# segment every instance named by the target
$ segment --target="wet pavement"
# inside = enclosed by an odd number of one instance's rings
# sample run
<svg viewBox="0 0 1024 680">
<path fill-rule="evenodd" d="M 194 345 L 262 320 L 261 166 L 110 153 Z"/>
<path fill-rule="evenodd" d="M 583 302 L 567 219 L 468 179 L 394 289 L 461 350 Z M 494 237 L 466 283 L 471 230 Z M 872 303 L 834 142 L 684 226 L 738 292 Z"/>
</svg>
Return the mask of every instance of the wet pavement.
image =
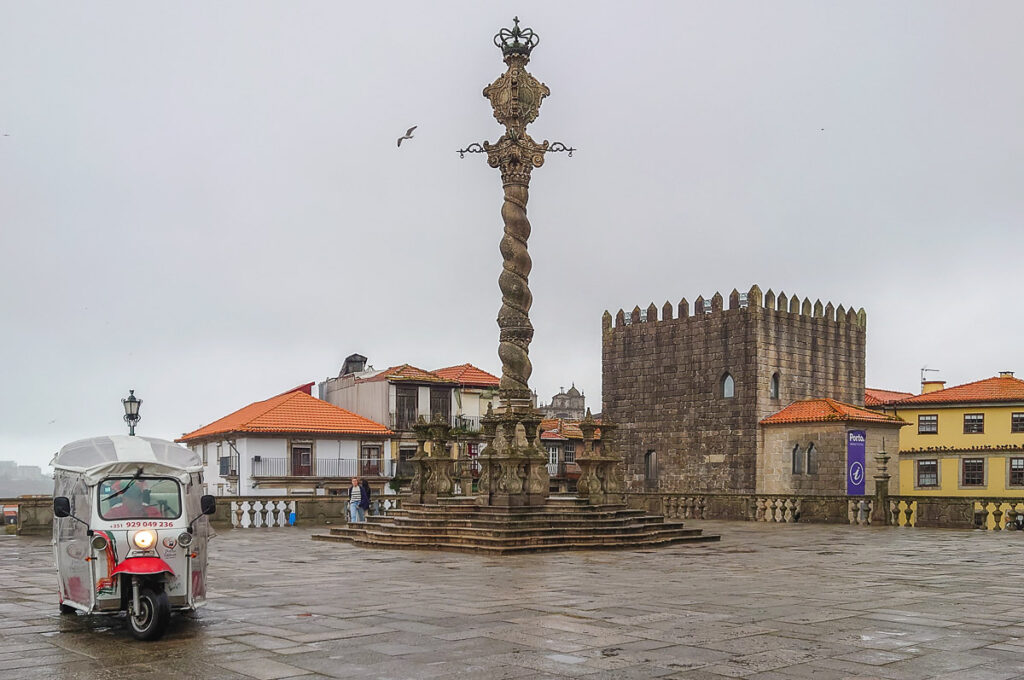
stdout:
<svg viewBox="0 0 1024 680">
<path fill-rule="evenodd" d="M 483 678 L 487 679 L 587 677 L 591 680 L 646 678 L 848 678 L 995 680 L 1024 677 L 1024 584 L 1020 572 L 1024 533 L 717 522 L 691 523 L 723 537 L 720 543 L 642 551 L 545 554 L 497 558 L 458 554 L 371 550 L 310 540 L 310 531 L 291 528 L 222 531 L 211 543 L 210 604 L 192 616 L 174 615 L 168 635 L 156 643 L 135 642 L 119 617 L 59 616 L 49 538 L 0 536 L 0 678 L 258 678 Z"/>
</svg>

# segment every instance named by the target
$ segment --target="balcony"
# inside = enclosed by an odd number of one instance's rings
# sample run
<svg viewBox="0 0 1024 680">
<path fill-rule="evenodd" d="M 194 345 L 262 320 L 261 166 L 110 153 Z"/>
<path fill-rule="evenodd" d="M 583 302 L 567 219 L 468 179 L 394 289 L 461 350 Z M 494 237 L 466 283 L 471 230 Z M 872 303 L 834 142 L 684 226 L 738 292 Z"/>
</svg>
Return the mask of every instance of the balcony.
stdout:
<svg viewBox="0 0 1024 680">
<path fill-rule="evenodd" d="M 567 462 L 561 461 L 557 463 L 548 463 L 547 467 L 550 478 L 578 478 L 580 474 L 580 467 L 574 462 Z"/>
<path fill-rule="evenodd" d="M 448 418 L 449 424 L 453 429 L 460 430 L 467 434 L 478 434 L 481 430 L 480 418 L 471 416 L 461 415 L 453 415 Z M 407 412 L 389 413 L 389 427 L 396 432 L 407 431 L 411 431 L 417 420 L 417 416 Z"/>
<path fill-rule="evenodd" d="M 253 457 L 253 477 L 274 477 L 327 478 L 374 477 L 390 478 L 395 477 L 396 461 L 389 459 L 316 459 L 313 466 L 304 466 L 297 471 L 289 465 L 289 459 L 285 457 L 261 457 Z"/>
</svg>

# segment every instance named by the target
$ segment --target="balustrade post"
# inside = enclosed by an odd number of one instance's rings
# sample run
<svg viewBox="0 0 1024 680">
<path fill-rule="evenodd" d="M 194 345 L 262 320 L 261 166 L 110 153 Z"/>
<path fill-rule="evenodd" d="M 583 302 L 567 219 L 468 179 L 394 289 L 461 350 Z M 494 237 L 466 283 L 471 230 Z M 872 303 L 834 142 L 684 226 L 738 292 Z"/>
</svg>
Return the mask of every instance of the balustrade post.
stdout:
<svg viewBox="0 0 1024 680">
<path fill-rule="evenodd" d="M 1001 526 L 1001 521 L 1004 513 L 1001 508 L 1002 504 L 997 501 L 993 501 L 994 509 L 992 513 L 994 522 L 993 531 L 1000 531 L 1002 527 Z"/>
</svg>

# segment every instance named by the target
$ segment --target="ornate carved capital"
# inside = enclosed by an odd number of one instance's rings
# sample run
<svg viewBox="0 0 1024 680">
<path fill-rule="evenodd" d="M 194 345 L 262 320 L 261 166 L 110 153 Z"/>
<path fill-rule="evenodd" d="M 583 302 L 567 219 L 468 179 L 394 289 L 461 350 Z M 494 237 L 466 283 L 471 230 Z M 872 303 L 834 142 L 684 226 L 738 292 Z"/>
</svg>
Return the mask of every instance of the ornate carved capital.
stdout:
<svg viewBox="0 0 1024 680">
<path fill-rule="evenodd" d="M 483 94 L 491 103 L 496 120 L 508 129 L 521 131 L 538 117 L 542 100 L 550 94 L 550 89 L 527 71 L 525 67 L 529 60 L 528 54 L 512 54 L 505 57 L 508 69 L 491 84 L 483 89 Z"/>
</svg>

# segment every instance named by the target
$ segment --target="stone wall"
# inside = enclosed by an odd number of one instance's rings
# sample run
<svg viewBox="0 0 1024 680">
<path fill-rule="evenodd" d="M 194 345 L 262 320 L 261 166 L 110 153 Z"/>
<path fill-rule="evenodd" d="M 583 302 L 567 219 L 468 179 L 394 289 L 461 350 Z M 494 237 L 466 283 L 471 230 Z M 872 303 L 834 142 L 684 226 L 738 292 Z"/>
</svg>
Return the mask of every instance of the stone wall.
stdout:
<svg viewBox="0 0 1024 680">
<path fill-rule="evenodd" d="M 667 302 L 660 310 L 652 304 L 645 310 L 635 309 L 627 316 L 621 309 L 614 319 L 606 312 L 603 319 L 603 417 L 619 424 L 627 487 L 632 490 L 719 491 L 754 492 L 756 485 L 756 457 L 759 421 L 798 399 L 829 397 L 852 404 L 863 405 L 866 325 L 864 310 L 857 312 L 770 292 L 764 294 L 754 285 L 742 303 L 739 292 L 733 291 L 727 302 L 717 293 L 710 299 L 707 314 L 703 297 L 695 299 L 692 314 L 685 298 L 676 307 Z M 646 479 L 644 464 L 647 452 L 656 451 L 658 472 L 656 480 Z M 735 380 L 735 397 L 724 398 L 722 380 L 727 372 Z M 770 395 L 772 376 L 779 373 L 779 397 Z"/>
<path fill-rule="evenodd" d="M 898 447 L 899 426 L 840 422 L 763 425 L 761 429 L 761 455 L 758 460 L 758 478 L 757 493 L 784 494 L 846 495 L 847 430 L 863 430 L 866 435 L 866 495 L 874 495 L 877 466 L 875 455 L 884 446 L 894 450 Z M 794 445 L 799 445 L 806 461 L 806 449 L 813 442 L 818 463 L 818 474 L 793 474 L 792 456 Z M 898 470 L 894 454 L 887 465 L 887 472 L 891 476 L 888 489 L 893 495 L 899 491 Z"/>
</svg>

